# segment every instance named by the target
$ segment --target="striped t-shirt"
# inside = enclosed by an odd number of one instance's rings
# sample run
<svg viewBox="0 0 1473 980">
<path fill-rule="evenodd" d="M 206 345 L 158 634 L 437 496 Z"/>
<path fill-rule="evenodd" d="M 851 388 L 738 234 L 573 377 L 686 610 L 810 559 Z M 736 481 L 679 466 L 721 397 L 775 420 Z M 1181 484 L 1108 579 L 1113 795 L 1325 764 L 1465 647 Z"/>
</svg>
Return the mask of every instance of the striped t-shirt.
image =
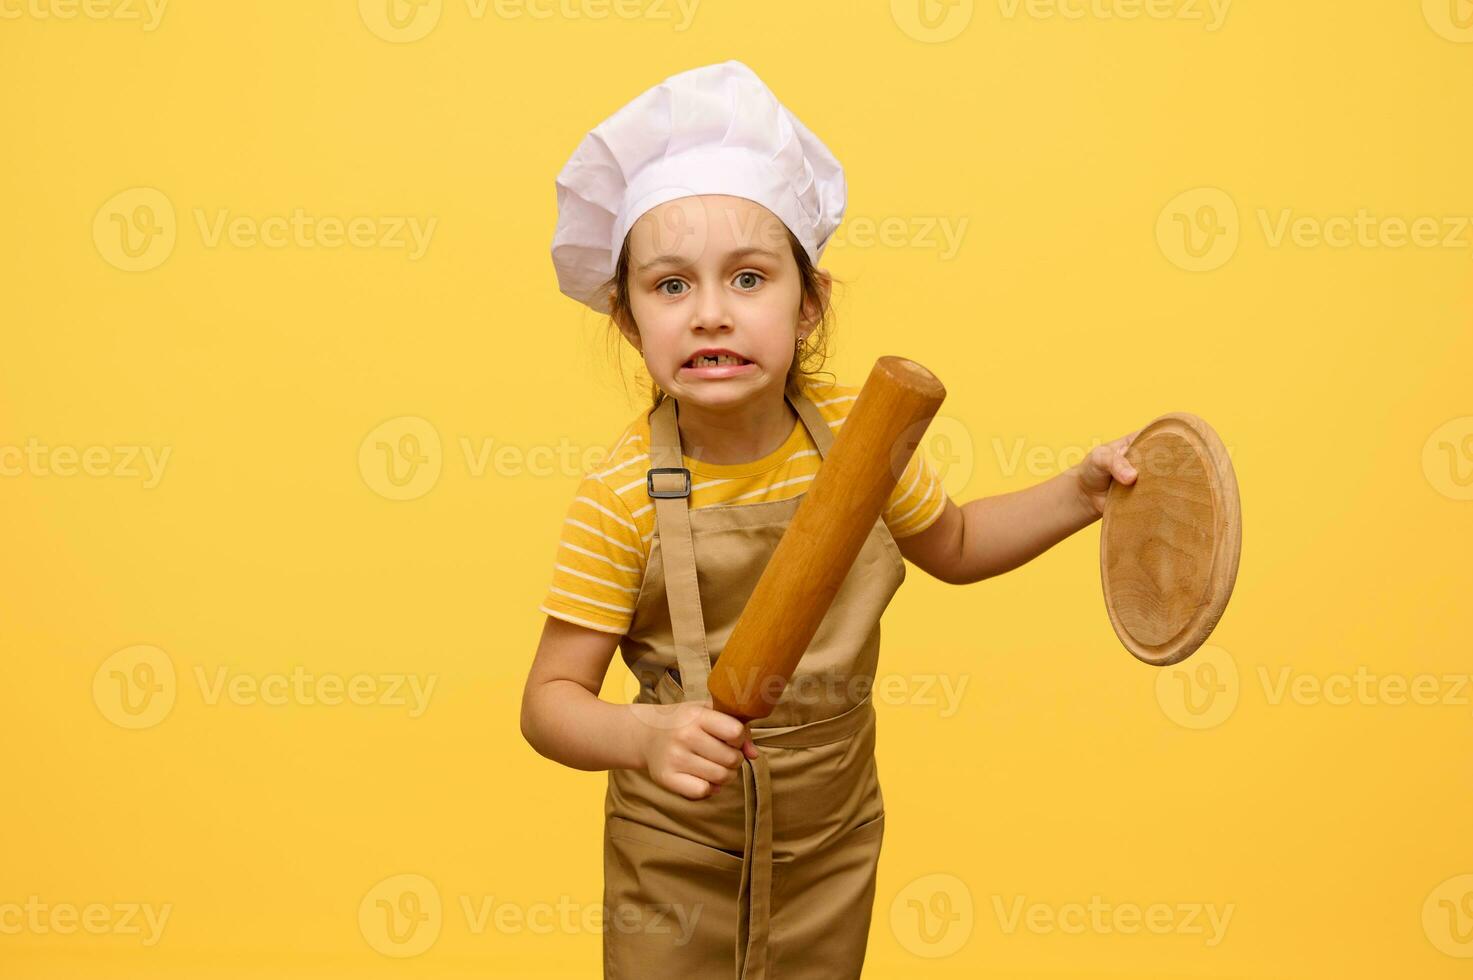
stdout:
<svg viewBox="0 0 1473 980">
<path fill-rule="evenodd" d="M 623 635 L 629 628 L 655 529 L 655 507 L 647 492 L 646 472 L 649 467 L 650 427 L 646 413 L 641 413 L 621 434 L 603 465 L 582 478 L 562 525 L 549 589 L 540 610 L 554 617 L 597 630 Z M 691 471 L 691 509 L 720 504 L 761 503 L 800 496 L 817 473 L 820 462 L 817 448 L 799 418 L 786 441 L 769 455 L 747 463 L 715 465 L 683 455 L 682 464 Z M 893 537 L 902 538 L 924 531 L 941 516 L 947 499 L 942 484 L 918 447 L 899 480 L 881 516 Z M 832 431 L 837 434 L 860 391 L 859 387 L 812 383 L 805 390 Z"/>
</svg>

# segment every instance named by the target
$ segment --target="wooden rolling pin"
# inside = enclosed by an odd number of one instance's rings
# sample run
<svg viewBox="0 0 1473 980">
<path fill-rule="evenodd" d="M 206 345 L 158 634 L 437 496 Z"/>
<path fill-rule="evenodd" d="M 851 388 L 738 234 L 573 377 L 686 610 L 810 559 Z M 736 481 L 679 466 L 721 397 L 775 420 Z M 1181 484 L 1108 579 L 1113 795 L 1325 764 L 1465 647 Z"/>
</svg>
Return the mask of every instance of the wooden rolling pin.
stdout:
<svg viewBox="0 0 1473 980">
<path fill-rule="evenodd" d="M 894 355 L 879 358 L 747 602 L 723 650 L 716 659 L 708 683 L 714 708 L 745 721 L 765 717 L 773 710 L 915 450 L 945 396 L 945 388 L 933 374 L 915 362 Z"/>
</svg>

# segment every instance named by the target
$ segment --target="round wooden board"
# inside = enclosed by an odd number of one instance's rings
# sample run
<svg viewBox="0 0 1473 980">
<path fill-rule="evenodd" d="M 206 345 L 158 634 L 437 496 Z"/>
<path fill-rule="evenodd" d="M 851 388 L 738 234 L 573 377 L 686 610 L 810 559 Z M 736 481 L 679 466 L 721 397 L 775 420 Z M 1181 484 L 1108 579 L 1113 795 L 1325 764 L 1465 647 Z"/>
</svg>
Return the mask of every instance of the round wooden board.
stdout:
<svg viewBox="0 0 1473 980">
<path fill-rule="evenodd" d="M 1141 430 L 1125 454 L 1138 473 L 1133 484 L 1112 483 L 1108 492 L 1101 530 L 1101 577 L 1106 608 L 1118 637 L 1132 654 L 1149 665 L 1166 666 L 1184 660 L 1204 642 L 1218 622 L 1228 602 L 1235 581 L 1241 545 L 1241 511 L 1236 478 L 1224 445 L 1206 421 L 1187 413 L 1170 413 L 1155 420 Z"/>
</svg>

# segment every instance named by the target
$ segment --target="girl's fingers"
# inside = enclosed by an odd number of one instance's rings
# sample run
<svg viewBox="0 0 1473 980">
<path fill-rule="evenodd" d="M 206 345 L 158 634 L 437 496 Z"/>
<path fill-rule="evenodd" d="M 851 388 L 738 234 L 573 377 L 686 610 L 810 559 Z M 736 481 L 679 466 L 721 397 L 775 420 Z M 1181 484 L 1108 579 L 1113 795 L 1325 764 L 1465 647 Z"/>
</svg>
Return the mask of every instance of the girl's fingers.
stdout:
<svg viewBox="0 0 1473 980">
<path fill-rule="evenodd" d="M 712 736 L 704 736 L 696 741 L 691 750 L 695 755 L 719 765 L 729 768 L 733 768 L 740 764 L 743 756 L 742 751 Z"/>
<path fill-rule="evenodd" d="M 733 745 L 740 745 L 740 740 L 746 736 L 746 729 L 742 722 L 731 716 L 713 709 L 702 713 L 699 720 L 702 728 L 707 732 L 723 741 Z"/>
<path fill-rule="evenodd" d="M 668 787 L 687 799 L 698 800 L 711 795 L 713 790 L 712 785 L 707 781 L 686 773 L 674 772 L 668 776 Z"/>
<path fill-rule="evenodd" d="M 732 769 L 706 758 L 696 755 L 692 755 L 677 763 L 685 773 L 715 785 L 723 784 L 732 776 Z"/>
</svg>

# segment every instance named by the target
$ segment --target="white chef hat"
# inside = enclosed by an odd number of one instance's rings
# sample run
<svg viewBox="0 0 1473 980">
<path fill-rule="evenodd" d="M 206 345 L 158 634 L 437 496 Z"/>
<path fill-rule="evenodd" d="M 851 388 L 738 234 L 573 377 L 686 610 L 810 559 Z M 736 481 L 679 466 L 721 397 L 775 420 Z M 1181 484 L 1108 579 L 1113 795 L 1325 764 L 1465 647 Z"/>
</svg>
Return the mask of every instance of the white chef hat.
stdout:
<svg viewBox="0 0 1473 980">
<path fill-rule="evenodd" d="M 789 111 L 746 64 L 733 60 L 675 73 L 616 111 L 584 137 L 556 178 L 558 217 L 551 250 L 560 291 L 602 313 L 609 313 L 608 296 L 599 287 L 611 277 L 626 234 L 640 216 L 666 201 L 698 194 L 724 194 L 752 200 L 774 213 L 803 245 L 814 265 L 842 218 L 846 202 L 846 183 L 841 165 L 822 142 Z"/>
</svg>

